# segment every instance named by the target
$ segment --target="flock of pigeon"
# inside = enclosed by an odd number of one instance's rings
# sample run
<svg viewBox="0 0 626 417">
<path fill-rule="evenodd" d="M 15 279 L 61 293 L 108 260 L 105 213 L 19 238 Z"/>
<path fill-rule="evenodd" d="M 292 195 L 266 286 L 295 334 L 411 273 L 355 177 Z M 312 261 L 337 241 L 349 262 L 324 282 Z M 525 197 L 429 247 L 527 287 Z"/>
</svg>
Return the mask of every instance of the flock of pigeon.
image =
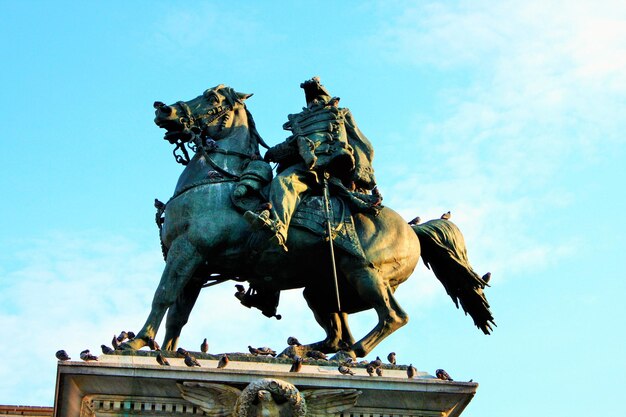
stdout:
<svg viewBox="0 0 626 417">
<path fill-rule="evenodd" d="M 338 370 L 341 375 L 356 375 L 351 368 L 360 365 L 364 365 L 369 376 L 383 376 L 383 362 L 377 355 L 376 360 L 370 362 L 366 361 L 357 362 L 351 358 L 341 361 Z M 305 361 L 310 360 L 330 360 L 325 353 L 315 350 L 306 351 L 306 358 L 296 355 L 292 356 L 293 361 L 289 372 L 300 372 Z M 113 335 L 112 344 L 113 348 L 106 345 L 101 345 L 102 353 L 106 355 L 111 354 L 127 339 L 134 339 L 135 333 L 128 331 L 123 331 L 117 336 Z M 180 358 L 184 358 L 184 363 L 189 367 L 201 367 L 199 361 L 183 348 L 177 348 L 176 355 Z M 150 350 L 157 351 L 156 362 L 162 366 L 171 366 L 166 357 L 161 354 L 161 350 L 157 342 L 150 338 L 147 343 Z M 276 357 L 277 352 L 268 347 L 256 347 L 248 346 L 249 353 L 255 356 L 269 356 Z M 84 361 L 98 361 L 98 356 L 92 355 L 88 349 L 80 352 L 80 359 Z M 445 381 L 454 381 L 444 369 L 437 369 L 435 374 L 438 379 Z M 230 360 L 227 354 L 222 354 L 218 362 L 217 368 L 221 369 L 226 367 Z M 60 361 L 67 361 L 71 359 L 65 350 L 58 350 L 55 357 Z M 412 379 L 417 373 L 417 369 L 411 364 L 406 368 L 407 378 Z M 295 337 L 289 337 L 287 341 L 289 346 L 303 346 Z M 391 352 L 387 357 L 388 363 L 396 366 L 396 352 Z M 206 337 L 199 348 L 202 353 L 208 353 L 209 346 Z"/>
</svg>

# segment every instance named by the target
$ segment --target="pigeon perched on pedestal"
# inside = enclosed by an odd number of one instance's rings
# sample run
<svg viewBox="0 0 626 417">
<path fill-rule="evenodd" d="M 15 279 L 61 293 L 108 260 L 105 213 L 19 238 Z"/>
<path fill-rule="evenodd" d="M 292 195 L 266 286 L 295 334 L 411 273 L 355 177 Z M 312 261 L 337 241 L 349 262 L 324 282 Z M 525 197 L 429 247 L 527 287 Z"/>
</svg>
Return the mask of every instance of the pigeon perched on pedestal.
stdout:
<svg viewBox="0 0 626 417">
<path fill-rule="evenodd" d="M 160 352 L 159 352 L 156 357 L 157 362 L 161 365 L 164 366 L 170 366 L 169 362 L 168 361 L 165 357 L 164 358 Z"/>
<path fill-rule="evenodd" d="M 341 374 L 346 375 L 354 375 L 354 373 L 349 367 L 342 365 L 341 364 L 338 368 L 338 370 Z"/>
<path fill-rule="evenodd" d="M 382 377 L 383 375 L 383 368 L 381 367 L 379 367 L 375 369 L 376 373 L 379 377 Z"/>
<path fill-rule="evenodd" d="M 366 370 L 369 376 L 373 376 L 375 372 L 375 369 L 373 365 L 369 364 L 368 364 L 366 368 Z"/>
<path fill-rule="evenodd" d="M 450 376 L 445 370 L 441 369 L 437 369 L 435 374 L 438 379 L 446 381 L 453 381 L 453 380 Z"/>
<path fill-rule="evenodd" d="M 103 344 L 101 346 L 102 353 L 105 354 L 110 354 L 114 353 L 114 349 L 111 348 Z"/>
<path fill-rule="evenodd" d="M 407 369 L 407 375 L 409 379 L 411 379 L 416 375 L 417 371 L 417 370 L 411 363 Z"/>
<path fill-rule="evenodd" d="M 58 350 L 55 355 L 58 360 L 63 361 L 71 360 L 71 359 L 65 350 Z"/>
<path fill-rule="evenodd" d="M 371 364 L 374 368 L 380 368 L 382 365 L 382 361 L 379 356 L 377 356 L 375 361 L 372 361 Z"/>
<path fill-rule="evenodd" d="M 328 359 L 327 355 L 322 352 L 316 350 L 312 350 L 306 353 L 307 358 L 308 357 L 314 359 L 324 360 L 328 360 Z"/>
<path fill-rule="evenodd" d="M 288 336 L 287 342 L 289 346 L 301 346 L 301 344 L 298 340 L 297 338 L 290 336 L 289 338 Z"/>
<path fill-rule="evenodd" d="M 199 367 L 201 366 L 197 359 L 192 356 L 188 353 L 185 357 L 184 360 L 185 364 L 189 367 L 195 367 L 195 366 Z"/>
<path fill-rule="evenodd" d="M 294 373 L 300 372 L 302 368 L 302 364 L 303 360 L 300 356 L 296 355 L 297 356 L 294 356 L 292 365 L 289 372 L 296 372 Z"/>
<path fill-rule="evenodd" d="M 221 356 L 218 362 L 217 368 L 221 369 L 225 368 L 228 364 L 230 360 L 227 354 L 223 354 L 225 355 Z"/>
<path fill-rule="evenodd" d="M 184 357 L 188 355 L 189 355 L 188 351 L 187 351 L 181 347 L 179 347 L 176 352 L 179 357 Z"/>
<path fill-rule="evenodd" d="M 84 361 L 98 361 L 98 357 L 91 354 L 89 350 L 87 349 L 80 353 L 80 358 Z"/>
<path fill-rule="evenodd" d="M 251 354 L 255 355 L 269 355 L 275 357 L 277 352 L 268 347 L 263 347 L 255 348 L 249 345 L 248 348 Z"/>
</svg>

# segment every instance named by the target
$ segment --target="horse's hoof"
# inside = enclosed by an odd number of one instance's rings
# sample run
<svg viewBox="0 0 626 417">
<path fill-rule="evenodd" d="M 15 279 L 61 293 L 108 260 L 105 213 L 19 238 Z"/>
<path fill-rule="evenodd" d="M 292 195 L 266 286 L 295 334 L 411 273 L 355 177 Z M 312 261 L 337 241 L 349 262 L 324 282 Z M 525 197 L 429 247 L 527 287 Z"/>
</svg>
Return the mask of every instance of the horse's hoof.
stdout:
<svg viewBox="0 0 626 417">
<path fill-rule="evenodd" d="M 141 338 L 137 337 L 135 337 L 135 338 L 119 345 L 118 348 L 120 350 L 130 351 L 131 350 L 138 350 L 147 345 L 147 341 Z"/>
<path fill-rule="evenodd" d="M 134 350 L 138 350 L 134 348 L 127 342 L 120 344 L 117 349 L 120 350 L 127 351 Z"/>
<path fill-rule="evenodd" d="M 365 350 L 360 343 L 357 343 L 352 346 L 352 351 L 356 356 L 357 357 L 361 357 L 361 358 L 366 356 L 368 352 L 365 351 Z"/>
</svg>

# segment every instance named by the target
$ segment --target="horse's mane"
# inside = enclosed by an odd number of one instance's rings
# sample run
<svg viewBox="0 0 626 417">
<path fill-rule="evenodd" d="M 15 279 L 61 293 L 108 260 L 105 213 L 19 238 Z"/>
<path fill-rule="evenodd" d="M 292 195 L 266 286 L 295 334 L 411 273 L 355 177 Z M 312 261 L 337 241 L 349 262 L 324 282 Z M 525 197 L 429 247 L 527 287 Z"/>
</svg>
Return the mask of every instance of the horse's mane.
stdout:
<svg viewBox="0 0 626 417">
<path fill-rule="evenodd" d="M 221 84 L 214 89 L 218 90 L 222 90 L 222 93 L 233 106 L 236 102 L 242 104 L 246 112 L 251 139 L 254 141 L 254 146 L 258 151 L 258 144 L 269 150 L 269 147 L 260 135 L 256 127 L 256 124 L 254 120 L 252 115 L 245 104 L 244 100 L 240 98 L 238 93 L 231 87 L 223 86 L 225 85 Z"/>
<path fill-rule="evenodd" d="M 257 143 L 257 149 L 259 144 L 260 145 L 267 149 L 269 149 L 269 147 L 259 134 L 254 120 L 252 115 L 245 105 L 244 103 L 244 108 L 245 108 L 248 119 L 249 127 L 250 134 L 252 139 Z"/>
</svg>

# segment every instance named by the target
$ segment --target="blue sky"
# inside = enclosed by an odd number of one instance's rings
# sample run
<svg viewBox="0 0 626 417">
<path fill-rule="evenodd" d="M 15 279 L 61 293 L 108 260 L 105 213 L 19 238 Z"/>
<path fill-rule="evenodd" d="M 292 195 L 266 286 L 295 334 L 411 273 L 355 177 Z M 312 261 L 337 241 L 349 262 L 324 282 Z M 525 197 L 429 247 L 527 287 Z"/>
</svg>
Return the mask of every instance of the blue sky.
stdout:
<svg viewBox="0 0 626 417">
<path fill-rule="evenodd" d="M 0 163 L 0 326 L 6 336 L 0 347 L 0 404 L 52 405 L 57 349 L 64 348 L 75 356 L 86 347 L 94 351 L 121 330 L 141 328 L 163 265 L 154 220 L 153 198 L 168 199 L 181 172 L 153 119 L 152 101 L 172 102 L 191 99 L 209 87 L 223 83 L 255 96 L 246 101 L 265 140 L 272 145 L 287 137 L 281 125 L 305 103 L 299 83 L 315 74 L 349 108 L 377 151 L 374 164 L 385 203 L 406 217 L 435 218 L 448 209 L 465 235 L 472 264 L 480 272 L 492 271 L 492 285 L 487 294 L 498 325 L 493 335 L 485 337 L 453 305 L 436 279 L 421 263 L 410 280 L 400 287 L 396 295 L 411 317 L 410 323 L 377 347 L 372 356 L 397 351 L 399 361 L 429 372 L 444 367 L 455 379 L 479 381 L 479 391 L 463 416 L 472 417 L 545 415 L 558 416 L 612 415 L 619 407 L 606 399 L 619 398 L 626 383 L 623 251 L 626 247 L 625 229 L 626 93 L 626 6 L 621 1 L 504 1 L 402 2 L 320 2 L 286 6 L 275 3 L 241 2 L 226 8 L 223 2 L 116 2 L 110 3 L 0 1 L 1 66 L 3 103 Z M 286 292 L 281 301 L 282 322 L 272 321 L 239 305 L 229 284 L 204 290 L 180 341 L 190 348 L 208 336 L 212 351 L 243 351 L 248 344 L 281 347 L 292 333 L 310 343 L 323 337 L 298 291 Z M 375 323 L 374 313 L 366 312 L 351 319 L 354 335 L 365 334 Z M 227 330 L 216 322 L 229 313 Z"/>
</svg>

